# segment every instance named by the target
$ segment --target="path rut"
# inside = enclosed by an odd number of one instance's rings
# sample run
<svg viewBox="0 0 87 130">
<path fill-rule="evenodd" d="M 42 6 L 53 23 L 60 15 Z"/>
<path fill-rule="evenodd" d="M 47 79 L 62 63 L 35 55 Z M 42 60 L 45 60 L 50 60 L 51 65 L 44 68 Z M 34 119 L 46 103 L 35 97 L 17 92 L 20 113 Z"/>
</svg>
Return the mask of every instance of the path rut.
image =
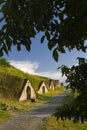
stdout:
<svg viewBox="0 0 87 130">
<path fill-rule="evenodd" d="M 53 97 L 48 101 L 45 102 L 39 106 L 36 107 L 32 110 L 28 112 L 27 112 L 24 114 L 17 115 L 11 118 L 4 122 L 5 123 L 0 124 L 0 130 L 42 130 L 42 127 L 48 117 L 49 117 L 54 113 L 57 106 L 61 104 L 66 95 L 67 95 L 68 91 L 63 91 L 63 92 L 58 95 L 57 95 Z"/>
</svg>

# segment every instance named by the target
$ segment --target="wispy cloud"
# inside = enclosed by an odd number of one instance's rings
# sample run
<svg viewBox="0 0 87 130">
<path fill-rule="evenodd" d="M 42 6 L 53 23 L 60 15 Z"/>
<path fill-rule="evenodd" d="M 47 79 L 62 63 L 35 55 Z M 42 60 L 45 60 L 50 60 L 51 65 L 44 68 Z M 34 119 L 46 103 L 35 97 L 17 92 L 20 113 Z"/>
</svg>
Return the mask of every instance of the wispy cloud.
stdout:
<svg viewBox="0 0 87 130">
<path fill-rule="evenodd" d="M 62 83 L 65 79 L 66 78 L 61 76 L 61 72 L 57 71 L 56 72 L 52 71 L 41 72 L 37 72 L 37 70 L 39 67 L 39 63 L 35 62 L 25 61 L 18 61 L 10 60 L 10 62 L 9 60 L 10 64 L 19 69 L 27 73 L 36 75 L 48 77 L 52 79 L 57 79 L 61 81 Z"/>
</svg>

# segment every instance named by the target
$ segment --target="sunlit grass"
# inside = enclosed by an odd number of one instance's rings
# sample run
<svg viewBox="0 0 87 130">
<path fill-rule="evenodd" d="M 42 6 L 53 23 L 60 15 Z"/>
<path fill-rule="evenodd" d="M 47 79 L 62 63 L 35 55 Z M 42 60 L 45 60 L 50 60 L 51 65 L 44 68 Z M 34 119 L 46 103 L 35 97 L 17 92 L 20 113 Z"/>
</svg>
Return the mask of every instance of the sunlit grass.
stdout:
<svg viewBox="0 0 87 130">
<path fill-rule="evenodd" d="M 0 110 L 0 122 L 1 122 L 7 119 L 12 115 L 2 110 Z"/>
<path fill-rule="evenodd" d="M 74 124 L 72 121 L 68 120 L 62 121 L 61 119 L 57 121 L 55 117 L 51 117 L 51 119 L 50 117 L 45 125 L 44 124 L 43 130 L 87 130 L 87 122 L 83 122 L 85 123 L 83 125 L 81 122 Z"/>
<path fill-rule="evenodd" d="M 3 99 L 0 95 L 0 122 L 1 122 L 7 119 L 11 116 L 15 116 L 13 115 L 18 114 L 26 112 L 34 108 L 35 106 L 40 105 L 40 101 L 38 100 L 35 102 L 28 101 L 20 102 L 16 100 L 12 100 L 7 98 L 7 99 L 3 97 Z"/>
<path fill-rule="evenodd" d="M 7 98 L 7 99 L 3 97 L 2 99 L 0 96 L 0 109 L 5 110 L 12 109 L 10 110 L 15 111 L 22 112 L 31 110 L 34 106 L 36 106 L 40 104 L 40 102 L 41 101 L 37 100 L 34 102 L 28 101 L 24 101 L 20 102 L 16 100 L 12 100 Z"/>
<path fill-rule="evenodd" d="M 8 66 L 10 67 L 6 66 L 0 65 L 0 75 L 1 73 L 3 80 L 4 78 L 2 74 L 7 74 L 11 76 L 15 76 L 14 77 L 16 76 L 21 78 L 22 79 L 28 78 L 30 81 L 35 90 L 38 89 L 38 86 L 41 80 L 47 80 L 50 78 L 38 76 L 37 75 L 33 75 L 26 73 L 25 73 L 22 71 L 12 66 Z"/>
</svg>

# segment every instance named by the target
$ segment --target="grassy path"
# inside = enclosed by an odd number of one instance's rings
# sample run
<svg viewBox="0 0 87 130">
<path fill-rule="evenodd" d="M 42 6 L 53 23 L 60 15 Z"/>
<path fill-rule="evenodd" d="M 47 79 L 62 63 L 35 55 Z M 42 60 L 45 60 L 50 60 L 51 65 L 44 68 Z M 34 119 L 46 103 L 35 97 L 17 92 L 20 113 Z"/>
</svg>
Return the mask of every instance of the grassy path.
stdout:
<svg viewBox="0 0 87 130">
<path fill-rule="evenodd" d="M 0 125 L 0 130 L 41 130 L 44 123 L 45 123 L 46 119 L 47 118 L 51 116 L 54 112 L 57 106 L 61 104 L 66 95 L 67 95 L 68 91 L 64 91 L 59 94 L 53 97 L 39 106 L 35 107 L 34 109 L 30 111 L 25 113 L 26 114 L 16 115 L 15 117 L 11 117 L 11 118 Z"/>
</svg>

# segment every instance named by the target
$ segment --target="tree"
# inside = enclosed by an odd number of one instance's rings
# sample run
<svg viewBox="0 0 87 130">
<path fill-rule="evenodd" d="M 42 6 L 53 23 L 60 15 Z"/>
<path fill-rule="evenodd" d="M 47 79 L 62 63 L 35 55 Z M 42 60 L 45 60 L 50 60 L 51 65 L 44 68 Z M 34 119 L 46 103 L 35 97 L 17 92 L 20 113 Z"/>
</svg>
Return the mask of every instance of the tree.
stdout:
<svg viewBox="0 0 87 130">
<path fill-rule="evenodd" d="M 85 0 L 43 0 L 45 1 L 37 0 L 0 0 L 0 24 L 3 24 L 0 30 L 0 56 L 2 56 L 4 52 L 5 53 L 9 54 L 8 53 L 11 49 L 12 44 L 17 46 L 17 50 L 21 50 L 21 45 L 24 45 L 29 52 L 30 50 L 31 42 L 31 38 L 34 38 L 39 32 L 43 32 L 43 36 L 41 38 L 41 42 L 42 44 L 45 38 L 46 38 L 48 42 L 48 48 L 53 51 L 53 56 L 56 61 L 58 61 L 58 52 L 65 53 L 65 48 L 68 48 L 70 52 L 74 47 L 78 50 L 86 51 L 87 47 L 87 46 L 84 41 L 87 39 L 87 1 Z"/>
<path fill-rule="evenodd" d="M 74 122 L 76 123 L 76 122 L 81 120 L 83 123 L 86 118 L 87 120 L 87 61 L 83 58 L 78 58 L 79 60 L 79 64 L 77 66 L 73 66 L 70 68 L 69 68 L 65 66 L 61 66 L 62 72 L 62 74 L 66 76 L 67 77 L 66 81 L 68 84 L 67 83 L 67 88 L 71 88 L 75 94 L 76 91 L 77 94 L 73 100 L 67 105 L 67 104 L 62 106 L 59 108 L 58 109 L 57 113 L 55 113 L 55 115 L 57 118 L 61 117 L 63 119 L 67 119 L 65 118 L 72 119 L 73 119 Z"/>
</svg>

